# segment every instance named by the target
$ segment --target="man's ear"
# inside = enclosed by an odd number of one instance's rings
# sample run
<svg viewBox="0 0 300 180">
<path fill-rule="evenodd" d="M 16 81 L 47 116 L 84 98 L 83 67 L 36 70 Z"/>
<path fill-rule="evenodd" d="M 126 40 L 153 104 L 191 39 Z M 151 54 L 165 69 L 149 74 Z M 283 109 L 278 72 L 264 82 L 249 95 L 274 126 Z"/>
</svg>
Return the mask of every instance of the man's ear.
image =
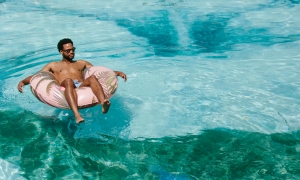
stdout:
<svg viewBox="0 0 300 180">
<path fill-rule="evenodd" d="M 63 51 L 61 50 L 58 52 L 61 54 L 63 54 Z"/>
</svg>

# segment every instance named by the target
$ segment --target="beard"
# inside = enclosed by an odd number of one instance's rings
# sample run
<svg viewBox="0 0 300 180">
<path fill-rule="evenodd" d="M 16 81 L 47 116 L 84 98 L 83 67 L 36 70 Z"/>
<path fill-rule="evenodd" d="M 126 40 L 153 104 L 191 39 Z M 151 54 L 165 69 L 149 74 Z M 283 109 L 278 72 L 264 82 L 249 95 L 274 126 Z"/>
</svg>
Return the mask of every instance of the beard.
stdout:
<svg viewBox="0 0 300 180">
<path fill-rule="evenodd" d="M 68 56 L 64 56 L 65 59 L 69 61 L 72 61 L 74 59 L 75 55 L 74 53 L 73 57 Z"/>
</svg>

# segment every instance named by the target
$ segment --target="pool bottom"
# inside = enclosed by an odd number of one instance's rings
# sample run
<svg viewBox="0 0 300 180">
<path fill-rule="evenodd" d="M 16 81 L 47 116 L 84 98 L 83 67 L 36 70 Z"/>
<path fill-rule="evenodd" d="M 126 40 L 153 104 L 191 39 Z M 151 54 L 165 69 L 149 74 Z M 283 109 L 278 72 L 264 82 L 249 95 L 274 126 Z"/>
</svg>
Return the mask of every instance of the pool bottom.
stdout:
<svg viewBox="0 0 300 180">
<path fill-rule="evenodd" d="M 90 138 L 74 139 L 75 126 L 70 127 L 67 121 L 53 121 L 52 117 L 42 117 L 23 110 L 17 111 L 0 111 L 0 158 L 19 167 L 19 175 L 25 179 L 152 179 L 199 179 L 210 178 L 231 179 L 235 178 L 268 179 L 276 178 L 283 179 L 295 179 L 300 177 L 300 168 L 299 164 L 300 154 L 300 131 L 289 133 L 280 133 L 268 135 L 259 133 L 247 132 L 222 129 L 207 130 L 198 135 L 189 135 L 181 137 L 168 137 L 157 139 L 148 139 L 141 141 L 126 141 L 116 137 L 104 136 L 100 139 Z M 0 172 L 7 180 L 8 173 Z"/>
</svg>

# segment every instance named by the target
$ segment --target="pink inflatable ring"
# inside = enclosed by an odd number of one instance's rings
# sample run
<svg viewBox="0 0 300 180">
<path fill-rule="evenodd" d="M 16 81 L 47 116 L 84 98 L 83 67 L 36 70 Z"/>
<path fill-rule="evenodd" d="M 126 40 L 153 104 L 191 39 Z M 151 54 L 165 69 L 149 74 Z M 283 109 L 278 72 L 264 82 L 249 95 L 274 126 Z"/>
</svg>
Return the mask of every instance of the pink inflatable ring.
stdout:
<svg viewBox="0 0 300 180">
<path fill-rule="evenodd" d="M 31 79 L 30 84 L 31 90 L 37 99 L 44 103 L 54 107 L 66 109 L 70 109 L 69 104 L 68 104 L 64 95 L 65 88 L 59 85 L 55 77 L 52 73 L 43 71 L 44 72 L 39 72 L 34 75 Z M 97 78 L 102 87 L 104 91 L 106 98 L 111 98 L 117 89 L 118 85 L 118 80 L 116 74 L 111 70 L 105 67 L 97 66 L 93 66 L 85 71 L 84 78 L 87 78 L 93 75 Z M 75 88 L 78 98 L 78 106 L 80 109 L 88 107 L 95 106 L 98 102 L 97 98 L 93 93 L 90 87 Z"/>
</svg>

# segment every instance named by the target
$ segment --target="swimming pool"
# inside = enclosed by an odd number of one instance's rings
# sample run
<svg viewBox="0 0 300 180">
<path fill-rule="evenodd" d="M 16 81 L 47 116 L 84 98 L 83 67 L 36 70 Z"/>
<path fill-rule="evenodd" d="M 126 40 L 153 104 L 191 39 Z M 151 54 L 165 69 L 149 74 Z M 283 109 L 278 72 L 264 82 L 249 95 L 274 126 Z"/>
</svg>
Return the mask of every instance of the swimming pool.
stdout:
<svg viewBox="0 0 300 180">
<path fill-rule="evenodd" d="M 0 30 L 0 88 L 0 118 L 0 179 L 199 179 L 252 179 L 265 178 L 295 179 L 300 177 L 299 155 L 300 147 L 299 121 L 300 113 L 299 53 L 300 37 L 298 18 L 300 10 L 299 1 L 225 1 L 199 2 L 184 0 L 141 1 L 129 2 L 114 0 L 101 2 L 97 1 L 82 2 L 77 0 L 70 2 L 53 1 L 49 2 L 37 1 L 0 1 L 0 19 L 2 26 Z M 31 93 L 28 86 L 22 95 L 17 90 L 16 86 L 19 81 L 41 69 L 46 63 L 62 59 L 56 48 L 57 41 L 66 37 L 71 38 L 77 50 L 75 59 L 85 59 L 96 65 L 100 65 L 125 72 L 129 78 L 126 84 L 120 79 L 117 94 L 111 99 L 112 105 L 108 114 L 102 115 L 100 106 L 81 110 L 85 123 L 76 126 L 72 111 L 56 109 L 40 103 Z"/>
</svg>

